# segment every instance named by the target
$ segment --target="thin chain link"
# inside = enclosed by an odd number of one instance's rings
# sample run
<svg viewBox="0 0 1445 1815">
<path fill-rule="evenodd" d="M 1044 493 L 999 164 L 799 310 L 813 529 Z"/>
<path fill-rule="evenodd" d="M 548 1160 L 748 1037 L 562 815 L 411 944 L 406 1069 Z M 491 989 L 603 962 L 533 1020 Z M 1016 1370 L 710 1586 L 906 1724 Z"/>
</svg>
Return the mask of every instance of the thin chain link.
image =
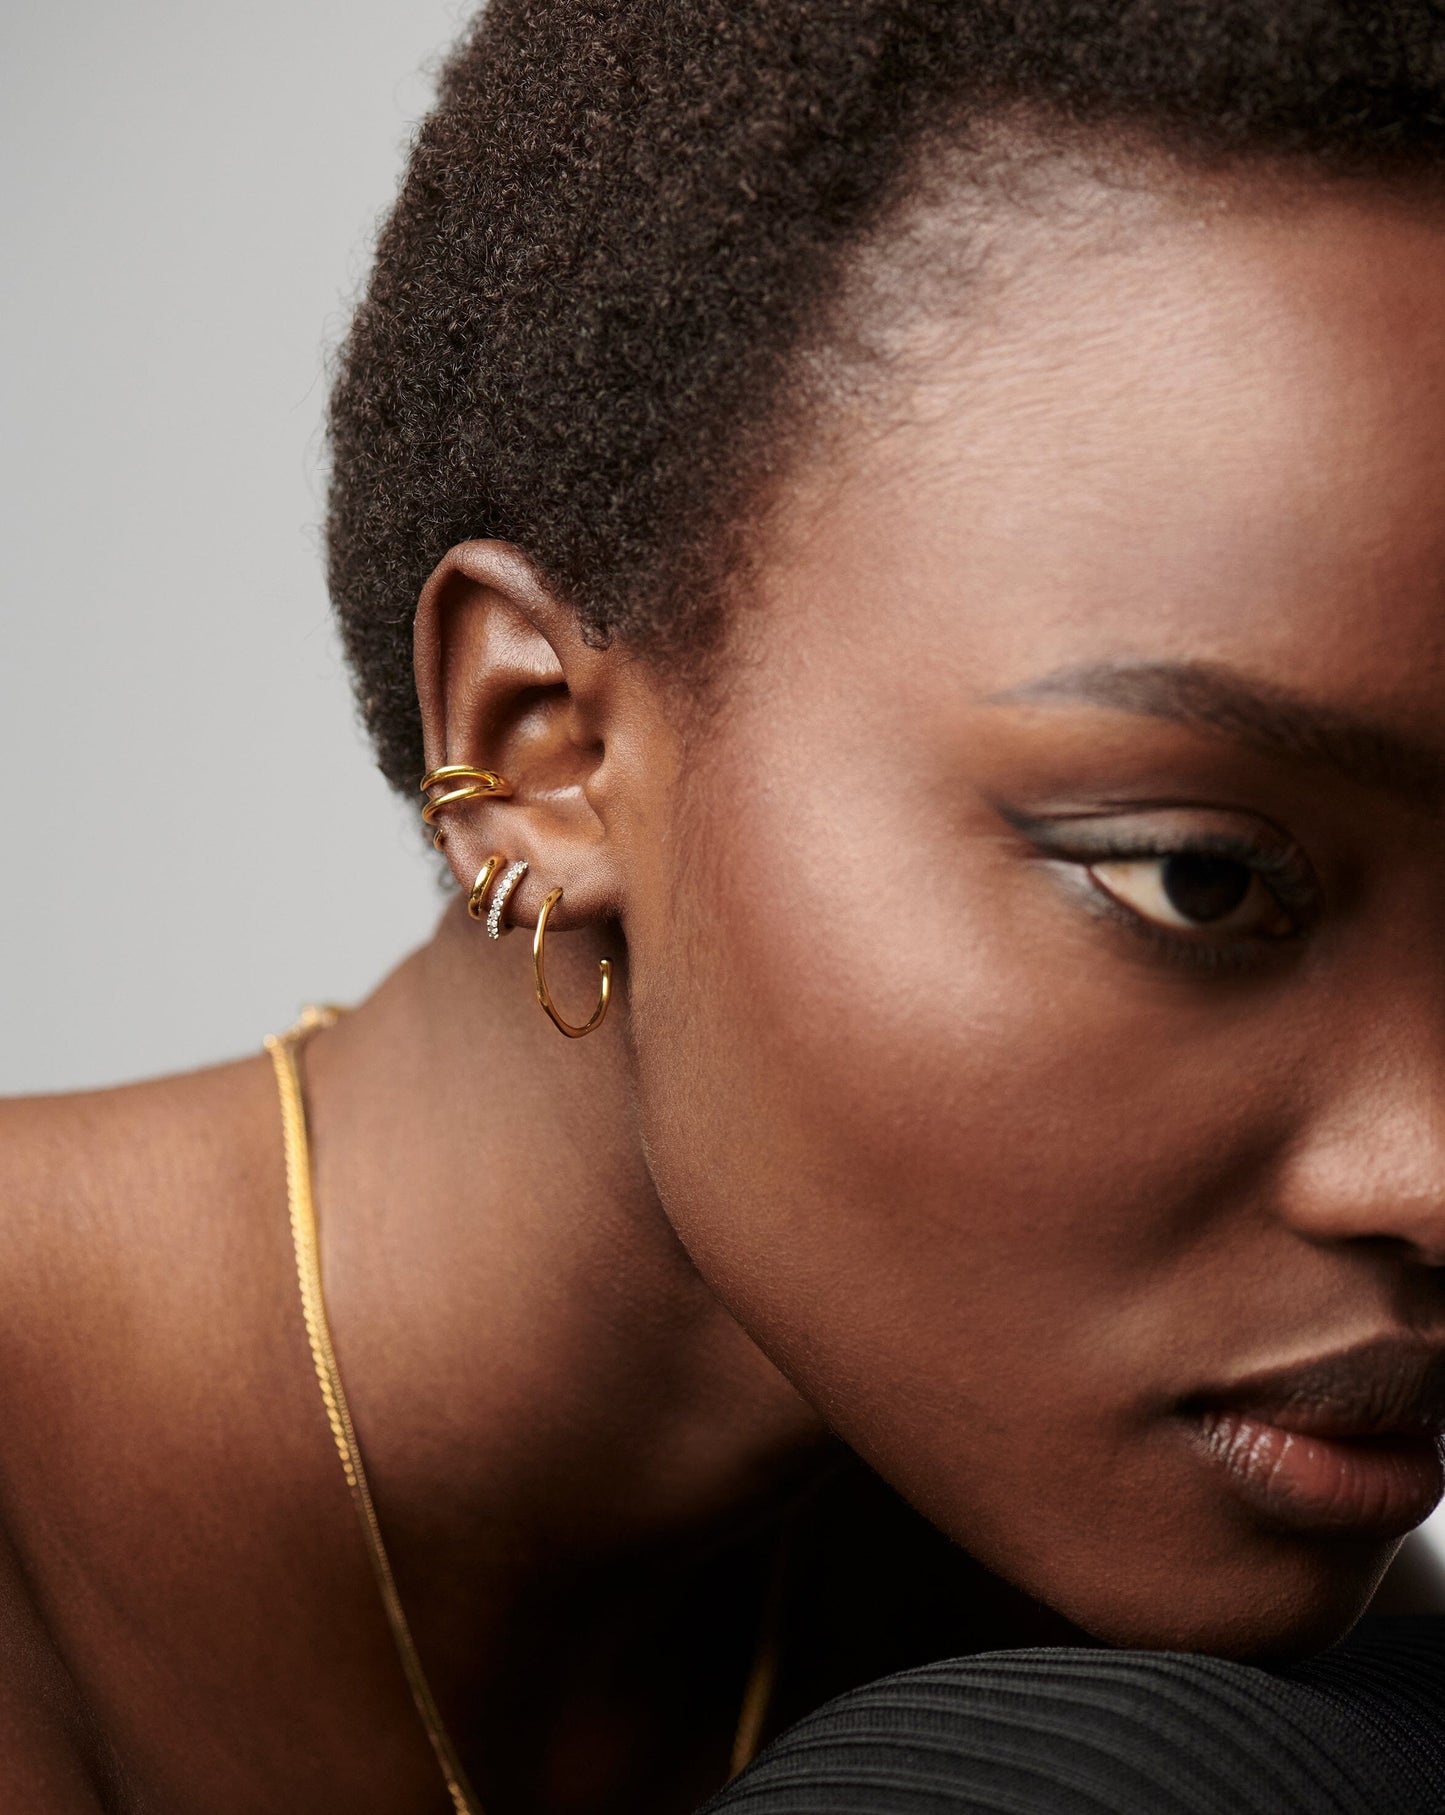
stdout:
<svg viewBox="0 0 1445 1815">
<path fill-rule="evenodd" d="M 484 1815 L 428 1684 L 393 1575 L 337 1363 L 324 1301 L 304 1097 L 296 1056 L 297 1047 L 313 1030 L 332 1025 L 344 1010 L 324 1004 L 306 1007 L 296 1024 L 284 1034 L 267 1036 L 264 1043 L 273 1065 L 280 1099 L 290 1224 L 299 1290 L 309 1348 L 328 1424 L 361 1527 L 368 1554 L 408 1687 L 441 1771 L 455 1815 Z M 767 1596 L 758 1645 L 748 1674 L 731 1755 L 730 1778 L 751 1763 L 759 1748 L 778 1667 L 779 1634 L 785 1552 L 780 1541 Z"/>
<path fill-rule="evenodd" d="M 424 1726 L 457 1815 L 482 1815 L 482 1810 L 450 1738 L 424 1672 L 399 1595 L 384 1543 L 339 1371 L 324 1303 L 303 1094 L 295 1056 L 296 1043 L 311 1031 L 335 1019 L 335 1011 L 308 1009 L 294 1028 L 282 1036 L 268 1036 L 265 1043 L 272 1060 L 280 1095 L 291 1229 L 305 1327 L 316 1376 L 331 1432 L 360 1522 L 372 1568 L 412 1698 Z"/>
</svg>

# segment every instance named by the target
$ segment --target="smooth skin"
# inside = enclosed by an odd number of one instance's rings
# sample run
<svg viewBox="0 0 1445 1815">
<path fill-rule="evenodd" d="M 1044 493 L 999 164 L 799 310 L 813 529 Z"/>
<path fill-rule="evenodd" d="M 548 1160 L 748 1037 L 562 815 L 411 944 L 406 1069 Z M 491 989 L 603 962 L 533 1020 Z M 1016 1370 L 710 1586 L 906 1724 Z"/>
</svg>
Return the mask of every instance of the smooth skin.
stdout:
<svg viewBox="0 0 1445 1815">
<path fill-rule="evenodd" d="M 427 945 L 306 1051 L 325 1275 L 338 1350 L 402 1588 L 436 1690 L 493 1815 L 679 1815 L 720 1782 L 780 1517 L 790 1508 L 800 1563 L 778 1718 L 853 1680 L 938 1652 L 1053 1637 L 1270 1656 L 1328 1643 L 1360 1614 L 1392 1556 L 1393 1538 L 1290 1530 L 1249 1514 L 1180 1435 L 1177 1400 L 1208 1385 L 1394 1333 L 1445 1345 L 1445 516 L 1445 212 L 1434 195 L 1260 179 L 1092 197 L 1093 238 L 1021 221 L 990 309 L 940 295 L 902 327 L 895 366 L 818 429 L 767 521 L 709 710 L 625 647 L 591 648 L 518 550 L 480 541 L 452 550 L 424 591 L 415 636 L 427 759 L 489 763 L 517 792 L 449 817 L 447 856 L 464 888 L 492 849 L 531 861 L 512 915 L 524 927 L 560 883 L 548 969 L 562 1012 L 585 1019 L 603 954 L 617 966 L 613 1010 L 595 1037 L 562 1042 L 533 1001 L 527 935 L 492 945 L 456 901 Z M 0 1109 L 6 1205 L 0 1483 L 0 1782 L 7 1807 L 192 1815 L 299 1809 L 399 1815 L 447 1806 L 396 1665 L 315 1391 L 294 1293 L 274 1084 L 263 1057 L 178 1078 Z M 1100 856 L 1124 832 L 1175 845 L 1223 829 L 1283 855 L 1308 908 L 1286 911 L 1261 880 L 1227 932 L 1162 926 L 1161 859 Z M 1347 780 L 1317 739 L 1267 749 L 1256 719 L 1183 723 L 1161 675 L 1178 670 L 1370 725 L 1404 765 Z M 845 1443 L 925 1517 L 869 1486 Z M 334 878 L 338 914 L 366 911 Z"/>
</svg>

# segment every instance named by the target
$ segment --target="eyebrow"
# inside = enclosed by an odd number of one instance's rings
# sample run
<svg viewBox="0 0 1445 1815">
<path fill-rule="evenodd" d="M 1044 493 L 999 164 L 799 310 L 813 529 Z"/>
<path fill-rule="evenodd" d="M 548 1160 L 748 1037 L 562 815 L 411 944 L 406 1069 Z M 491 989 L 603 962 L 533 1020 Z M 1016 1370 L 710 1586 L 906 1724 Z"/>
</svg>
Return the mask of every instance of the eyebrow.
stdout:
<svg viewBox="0 0 1445 1815">
<path fill-rule="evenodd" d="M 1318 702 L 1276 685 L 1253 680 L 1225 664 L 1205 663 L 1106 662 L 1060 669 L 987 697 L 990 704 L 1076 701 L 1165 720 L 1227 737 L 1275 756 L 1328 769 L 1351 782 L 1387 796 L 1416 811 L 1439 813 L 1445 790 L 1445 753 L 1342 707 Z"/>
</svg>

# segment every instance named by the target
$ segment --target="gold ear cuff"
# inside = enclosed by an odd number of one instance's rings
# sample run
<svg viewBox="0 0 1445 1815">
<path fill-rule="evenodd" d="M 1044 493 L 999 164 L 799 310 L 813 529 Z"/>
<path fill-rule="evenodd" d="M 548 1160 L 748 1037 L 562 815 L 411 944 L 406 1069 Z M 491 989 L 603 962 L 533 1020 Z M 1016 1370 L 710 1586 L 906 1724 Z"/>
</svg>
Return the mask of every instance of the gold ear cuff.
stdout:
<svg viewBox="0 0 1445 1815">
<path fill-rule="evenodd" d="M 442 792 L 427 799 L 421 810 L 422 820 L 433 826 L 439 813 L 448 808 L 486 797 L 510 797 L 513 792 L 512 785 L 495 771 L 466 764 L 445 764 L 429 770 L 422 778 L 419 791 L 427 795 L 434 786 L 461 782 L 460 786 L 445 786 Z M 445 839 L 444 829 L 437 829 L 433 835 L 433 844 L 440 849 Z"/>
<path fill-rule="evenodd" d="M 505 860 L 501 853 L 492 853 L 477 874 L 468 899 L 468 912 L 473 919 L 482 920 L 486 914 L 485 897 L 495 875 Z"/>
</svg>

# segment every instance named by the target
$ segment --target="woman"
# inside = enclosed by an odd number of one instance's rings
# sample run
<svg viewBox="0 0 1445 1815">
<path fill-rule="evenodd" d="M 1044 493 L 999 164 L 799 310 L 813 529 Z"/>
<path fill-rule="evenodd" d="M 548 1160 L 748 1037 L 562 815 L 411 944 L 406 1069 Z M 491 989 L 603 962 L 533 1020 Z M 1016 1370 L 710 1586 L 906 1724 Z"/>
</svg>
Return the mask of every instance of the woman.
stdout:
<svg viewBox="0 0 1445 1815">
<path fill-rule="evenodd" d="M 1134 6 L 681 0 L 668 7 L 497 0 L 457 50 L 417 147 L 341 365 L 333 412 L 332 593 L 382 767 L 420 805 L 458 889 L 432 940 L 350 1014 L 319 1013 L 253 1060 L 119 1091 L 5 1106 L 4 1705 L 10 1804 L 56 1810 L 688 1810 L 787 1721 L 880 1672 L 985 1647 L 1065 1641 L 1271 1659 L 1325 1648 L 1359 1617 L 1400 1540 L 1440 1498 L 1445 1393 L 1445 986 L 1439 956 L 1445 317 L 1441 14 L 1435 4 Z"/>
</svg>

